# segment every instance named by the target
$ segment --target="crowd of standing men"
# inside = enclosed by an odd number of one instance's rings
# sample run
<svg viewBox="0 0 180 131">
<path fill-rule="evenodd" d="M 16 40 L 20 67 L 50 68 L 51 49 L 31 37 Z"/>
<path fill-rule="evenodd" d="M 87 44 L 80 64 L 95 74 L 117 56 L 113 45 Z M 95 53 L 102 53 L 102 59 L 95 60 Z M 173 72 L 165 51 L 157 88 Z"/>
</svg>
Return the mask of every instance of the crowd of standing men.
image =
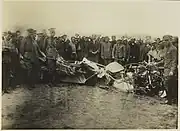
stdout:
<svg viewBox="0 0 180 131">
<path fill-rule="evenodd" d="M 166 77 L 166 81 L 169 82 L 170 76 L 174 76 L 177 71 L 177 59 L 178 37 L 174 37 L 169 35 L 165 35 L 162 39 L 158 38 L 152 42 L 151 37 L 147 37 L 146 40 L 139 39 L 133 38 L 128 38 L 123 35 L 120 39 L 116 39 L 116 36 L 112 36 L 111 39 L 107 36 L 100 36 L 96 35 L 88 36 L 81 36 L 78 34 L 76 34 L 69 39 L 67 35 L 64 35 L 57 37 L 55 33 L 55 28 L 51 28 L 47 31 L 50 31 L 48 36 L 45 29 L 39 32 L 33 29 L 27 29 L 28 35 L 24 37 L 22 36 L 20 31 L 12 32 L 4 32 L 2 40 L 3 40 L 3 87 L 5 92 L 8 92 L 7 87 L 10 86 L 14 87 L 22 83 L 28 83 L 32 88 L 36 84 L 39 76 L 38 74 L 43 60 L 47 62 L 46 63 L 48 70 L 49 81 L 50 85 L 54 84 L 56 69 L 56 61 L 58 56 L 62 56 L 65 60 L 70 61 L 74 61 L 76 60 L 81 61 L 85 57 L 90 60 L 98 63 L 106 65 L 111 62 L 116 61 L 123 65 L 131 63 L 135 63 L 143 61 L 155 61 L 159 63 L 163 63 L 165 69 L 164 73 Z M 12 82 L 9 82 L 7 78 L 10 76 L 11 72 L 13 72 L 13 77 L 15 77 Z M 45 53 L 46 59 L 39 59 L 43 58 Z M 8 51 L 6 50 L 8 46 Z M 8 83 L 11 83 L 9 86 Z"/>
</svg>

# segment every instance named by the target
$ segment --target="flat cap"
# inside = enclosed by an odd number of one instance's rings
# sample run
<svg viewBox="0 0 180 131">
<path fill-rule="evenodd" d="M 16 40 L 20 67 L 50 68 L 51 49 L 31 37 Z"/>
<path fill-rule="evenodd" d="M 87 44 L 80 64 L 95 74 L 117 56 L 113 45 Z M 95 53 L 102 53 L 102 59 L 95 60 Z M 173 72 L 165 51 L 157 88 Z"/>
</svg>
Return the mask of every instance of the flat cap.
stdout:
<svg viewBox="0 0 180 131">
<path fill-rule="evenodd" d="M 28 31 L 26 32 L 33 33 L 34 33 L 34 29 L 30 28 L 26 30 Z"/>
<path fill-rule="evenodd" d="M 9 34 L 9 35 L 13 33 L 10 31 L 8 31 L 7 34 Z"/>
<path fill-rule="evenodd" d="M 20 30 L 17 30 L 16 33 L 20 33 Z"/>
<path fill-rule="evenodd" d="M 38 32 L 37 35 L 43 35 L 43 33 L 42 32 Z"/>
<path fill-rule="evenodd" d="M 3 32 L 3 34 L 4 36 L 8 34 L 7 32 Z"/>
<path fill-rule="evenodd" d="M 38 34 L 44 33 L 43 32 L 42 30 L 38 30 L 37 33 Z"/>
<path fill-rule="evenodd" d="M 170 35 L 164 35 L 163 38 L 163 40 L 172 40 L 172 36 Z"/>
<path fill-rule="evenodd" d="M 61 36 L 64 37 L 68 35 L 64 34 Z"/>
<path fill-rule="evenodd" d="M 33 29 L 33 32 L 36 33 L 37 33 L 37 30 Z"/>
<path fill-rule="evenodd" d="M 55 30 L 55 28 L 54 28 L 47 29 L 51 32 L 54 32 Z"/>
</svg>

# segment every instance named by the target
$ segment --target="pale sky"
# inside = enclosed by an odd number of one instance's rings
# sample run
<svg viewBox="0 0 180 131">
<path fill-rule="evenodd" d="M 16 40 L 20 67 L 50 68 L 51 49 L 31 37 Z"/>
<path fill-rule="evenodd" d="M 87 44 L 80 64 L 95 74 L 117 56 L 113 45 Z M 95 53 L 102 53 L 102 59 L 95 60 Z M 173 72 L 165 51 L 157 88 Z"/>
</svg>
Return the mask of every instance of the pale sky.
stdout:
<svg viewBox="0 0 180 131">
<path fill-rule="evenodd" d="M 55 27 L 58 33 L 65 33 L 70 35 L 76 33 L 84 34 L 101 33 L 105 35 L 130 34 L 139 34 L 162 35 L 166 34 L 179 35 L 180 33 L 180 2 L 151 2 L 145 2 L 139 1 L 133 2 L 134 1 L 122 2 L 113 1 L 113 2 L 94 1 L 82 2 L 84 1 L 74 2 L 69 2 L 61 1 L 51 2 L 53 1 L 45 2 L 40 1 L 38 2 L 23 2 L 21 1 L 17 2 L 7 1 L 3 3 L 3 31 L 10 29 L 20 28 L 24 29 L 30 27 L 37 29 L 41 29 L 46 28 Z"/>
</svg>

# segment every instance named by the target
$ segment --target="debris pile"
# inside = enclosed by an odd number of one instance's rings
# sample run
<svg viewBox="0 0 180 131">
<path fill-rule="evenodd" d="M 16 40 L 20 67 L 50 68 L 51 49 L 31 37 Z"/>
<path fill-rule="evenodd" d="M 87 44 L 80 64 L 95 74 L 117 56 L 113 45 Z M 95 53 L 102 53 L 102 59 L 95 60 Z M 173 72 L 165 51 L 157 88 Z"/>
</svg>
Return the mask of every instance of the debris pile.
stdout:
<svg viewBox="0 0 180 131">
<path fill-rule="evenodd" d="M 161 96 L 163 93 L 164 95 L 163 80 L 161 76 L 163 74 L 156 68 L 153 65 L 145 63 L 139 63 L 134 66 L 132 65 L 127 66 L 123 66 L 117 62 L 113 62 L 105 66 L 101 64 L 91 61 L 84 57 L 82 61 L 80 61 L 70 62 L 66 61 L 61 57 L 59 57 L 57 61 L 57 68 L 58 80 L 62 82 L 67 82 L 71 83 L 84 84 L 93 86 L 97 84 L 99 80 L 103 79 L 105 85 L 101 85 L 101 87 L 106 88 L 114 88 L 119 91 L 126 92 L 134 92 L 137 94 L 150 95 L 152 96 L 157 95 Z"/>
</svg>

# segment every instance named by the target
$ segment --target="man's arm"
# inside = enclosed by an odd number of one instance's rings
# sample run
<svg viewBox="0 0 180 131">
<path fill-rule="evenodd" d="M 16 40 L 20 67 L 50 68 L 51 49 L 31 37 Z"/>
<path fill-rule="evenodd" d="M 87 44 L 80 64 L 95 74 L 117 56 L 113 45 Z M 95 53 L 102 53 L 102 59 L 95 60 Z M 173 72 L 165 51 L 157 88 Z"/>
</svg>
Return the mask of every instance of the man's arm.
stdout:
<svg viewBox="0 0 180 131">
<path fill-rule="evenodd" d="M 25 51 L 24 47 L 25 48 L 26 41 L 25 37 L 20 44 L 20 51 L 21 55 L 24 55 L 24 49 Z"/>
<path fill-rule="evenodd" d="M 122 49 L 123 51 L 123 58 L 127 57 L 126 56 L 126 53 L 125 44 Z"/>
<path fill-rule="evenodd" d="M 43 47 L 43 52 L 44 50 L 46 55 L 46 50 L 48 42 L 48 38 L 47 37 L 44 39 L 44 43 L 42 49 Z"/>
<path fill-rule="evenodd" d="M 114 60 L 115 56 L 116 46 L 116 43 L 113 47 L 112 52 L 112 57 Z"/>
<path fill-rule="evenodd" d="M 177 62 L 176 64 L 177 58 L 177 49 L 175 49 L 171 51 L 172 58 L 171 56 L 172 59 L 171 64 L 171 72 L 173 72 L 174 74 L 174 72 L 177 67 Z"/>
<path fill-rule="evenodd" d="M 100 50 L 101 50 L 101 58 L 104 58 L 104 47 L 102 43 Z"/>
</svg>

